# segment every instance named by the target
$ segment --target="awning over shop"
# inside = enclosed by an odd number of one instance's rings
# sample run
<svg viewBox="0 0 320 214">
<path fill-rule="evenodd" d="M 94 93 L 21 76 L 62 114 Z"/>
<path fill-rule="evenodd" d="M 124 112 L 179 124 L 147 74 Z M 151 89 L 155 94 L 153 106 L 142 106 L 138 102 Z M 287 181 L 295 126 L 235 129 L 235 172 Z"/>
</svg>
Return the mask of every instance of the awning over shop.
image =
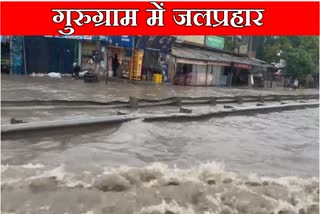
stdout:
<svg viewBox="0 0 320 214">
<path fill-rule="evenodd" d="M 62 35 L 56 36 L 51 35 L 47 35 L 43 37 L 56 38 L 68 39 L 81 40 L 95 40 L 108 41 L 109 36 L 98 36 L 84 35 L 80 36 L 74 35 L 64 35 L 66 36 Z"/>
<path fill-rule="evenodd" d="M 159 51 L 165 53 L 167 53 L 172 47 L 172 46 L 176 39 L 176 37 L 168 36 L 141 36 L 137 38 L 136 47 L 136 48 L 146 50 L 152 50 Z"/>
<path fill-rule="evenodd" d="M 198 64 L 193 62 L 197 61 L 201 61 L 203 64 L 204 60 L 207 64 L 215 64 L 218 66 L 231 66 L 233 63 L 233 66 L 241 68 L 249 69 L 253 66 L 262 67 L 273 67 L 272 65 L 260 60 L 252 58 L 235 56 L 231 54 L 224 53 L 201 49 L 199 48 L 183 47 L 179 47 L 173 46 L 171 54 L 176 57 L 177 57 L 177 62 L 181 62 L 193 64 Z"/>
<path fill-rule="evenodd" d="M 133 48 L 134 41 L 133 36 L 92 36 L 88 35 L 80 36 L 74 35 L 76 36 L 62 36 L 64 35 L 57 36 L 47 35 L 44 37 L 55 38 L 69 39 L 80 40 L 99 41 L 105 42 L 105 44 L 108 44 L 112 46 L 116 46 L 127 48 Z"/>
</svg>

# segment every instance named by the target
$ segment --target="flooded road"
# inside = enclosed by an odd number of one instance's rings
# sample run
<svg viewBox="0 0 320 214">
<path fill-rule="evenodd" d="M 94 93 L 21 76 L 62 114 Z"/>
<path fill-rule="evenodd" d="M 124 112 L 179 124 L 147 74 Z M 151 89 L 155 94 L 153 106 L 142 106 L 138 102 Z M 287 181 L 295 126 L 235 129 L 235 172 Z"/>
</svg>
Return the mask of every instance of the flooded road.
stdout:
<svg viewBox="0 0 320 214">
<path fill-rule="evenodd" d="M 253 116 L 237 116 L 182 123 L 168 122 L 159 122 L 147 123 L 139 120 L 133 121 L 114 127 L 107 127 L 94 130 L 80 130 L 71 134 L 65 133 L 46 134 L 17 139 L 2 139 L 2 210 L 8 213 L 144 213 L 152 214 L 201 213 L 318 213 L 319 187 L 318 177 L 319 173 L 319 108 L 311 108 L 302 110 L 286 111 L 280 113 L 260 114 Z"/>
<path fill-rule="evenodd" d="M 70 78 L 62 78 L 60 79 L 44 77 L 12 76 L 5 75 L 1 75 L 1 91 L 2 101 L 14 101 L 37 100 L 74 100 L 107 102 L 116 100 L 123 101 L 127 101 L 130 96 L 147 99 L 159 99 L 177 96 L 200 97 L 218 96 L 255 95 L 253 96 L 262 95 L 282 94 L 285 95 L 310 94 L 319 94 L 318 89 L 305 89 L 296 91 L 280 88 L 275 89 L 259 88 L 243 88 L 239 89 L 240 88 L 219 87 L 204 87 L 182 86 L 162 84 L 136 84 L 124 82 L 108 82 L 108 84 L 103 80 L 96 84 L 89 84 L 79 80 L 73 80 Z"/>
</svg>

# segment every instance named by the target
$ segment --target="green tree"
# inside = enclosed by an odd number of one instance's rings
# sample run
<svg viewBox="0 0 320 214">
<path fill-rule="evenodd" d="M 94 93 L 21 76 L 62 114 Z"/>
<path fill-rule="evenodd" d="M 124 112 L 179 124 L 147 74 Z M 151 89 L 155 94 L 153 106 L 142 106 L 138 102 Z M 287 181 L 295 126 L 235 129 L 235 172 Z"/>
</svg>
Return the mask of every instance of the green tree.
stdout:
<svg viewBox="0 0 320 214">
<path fill-rule="evenodd" d="M 240 39 L 236 37 L 232 36 L 234 37 L 225 37 L 225 41 L 224 50 L 232 52 L 234 52 L 234 51 L 239 49 L 240 45 Z"/>
<path fill-rule="evenodd" d="M 261 59 L 262 59 L 270 63 L 279 63 L 280 57 L 276 55 L 280 49 L 283 53 L 280 58 L 287 60 L 287 67 L 286 71 L 288 74 L 298 78 L 303 78 L 305 75 L 319 73 L 319 37 L 309 37 L 287 36 L 279 37 L 273 36 L 271 37 L 265 37 L 263 41 L 263 54 L 260 53 Z"/>
<path fill-rule="evenodd" d="M 314 65 L 314 71 L 315 73 L 319 73 L 319 37 L 302 37 L 302 42 L 300 46 L 300 48 L 308 52 L 309 53 L 311 58 Z"/>
<path fill-rule="evenodd" d="M 285 58 L 287 63 L 286 72 L 295 78 L 301 79 L 305 77 L 305 75 L 314 73 L 315 66 L 312 60 L 311 54 L 304 50 L 300 48 L 292 48 L 286 56 Z"/>
</svg>

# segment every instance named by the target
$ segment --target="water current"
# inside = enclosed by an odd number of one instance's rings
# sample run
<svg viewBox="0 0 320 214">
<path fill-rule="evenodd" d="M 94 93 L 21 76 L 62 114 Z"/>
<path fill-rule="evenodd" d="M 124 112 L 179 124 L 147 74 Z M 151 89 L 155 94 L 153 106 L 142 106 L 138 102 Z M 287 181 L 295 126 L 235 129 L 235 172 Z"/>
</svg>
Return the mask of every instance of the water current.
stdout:
<svg viewBox="0 0 320 214">
<path fill-rule="evenodd" d="M 2 182 L 2 213 L 92 213 L 186 214 L 200 213 L 204 214 L 223 213 L 237 214 L 244 213 L 319 213 L 319 108 L 312 108 L 302 110 L 247 116 L 236 116 L 221 118 L 213 118 L 201 121 L 179 122 L 146 122 L 139 120 L 128 122 L 118 126 L 93 130 L 86 130 L 29 136 L 24 138 L 2 139 Z"/>
</svg>

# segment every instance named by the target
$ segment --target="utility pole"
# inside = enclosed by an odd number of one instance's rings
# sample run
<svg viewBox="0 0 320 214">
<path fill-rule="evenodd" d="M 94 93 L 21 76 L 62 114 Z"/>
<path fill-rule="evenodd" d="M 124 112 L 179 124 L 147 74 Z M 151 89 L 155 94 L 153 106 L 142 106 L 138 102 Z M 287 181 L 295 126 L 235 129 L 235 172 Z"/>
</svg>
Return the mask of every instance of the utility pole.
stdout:
<svg viewBox="0 0 320 214">
<path fill-rule="evenodd" d="M 252 57 L 252 44 L 253 40 L 252 42 L 253 38 L 252 36 L 249 36 L 249 45 L 248 56 L 251 57 Z"/>
<path fill-rule="evenodd" d="M 106 63 L 106 76 L 105 83 L 108 84 L 109 78 L 109 62 L 108 64 L 109 58 L 108 54 L 109 50 L 109 45 L 108 43 L 107 48 L 105 51 Z"/>
<path fill-rule="evenodd" d="M 24 64 L 23 62 L 24 66 L 24 74 L 27 75 L 27 64 L 26 53 L 25 40 L 25 36 L 23 36 L 23 58 Z"/>
</svg>

